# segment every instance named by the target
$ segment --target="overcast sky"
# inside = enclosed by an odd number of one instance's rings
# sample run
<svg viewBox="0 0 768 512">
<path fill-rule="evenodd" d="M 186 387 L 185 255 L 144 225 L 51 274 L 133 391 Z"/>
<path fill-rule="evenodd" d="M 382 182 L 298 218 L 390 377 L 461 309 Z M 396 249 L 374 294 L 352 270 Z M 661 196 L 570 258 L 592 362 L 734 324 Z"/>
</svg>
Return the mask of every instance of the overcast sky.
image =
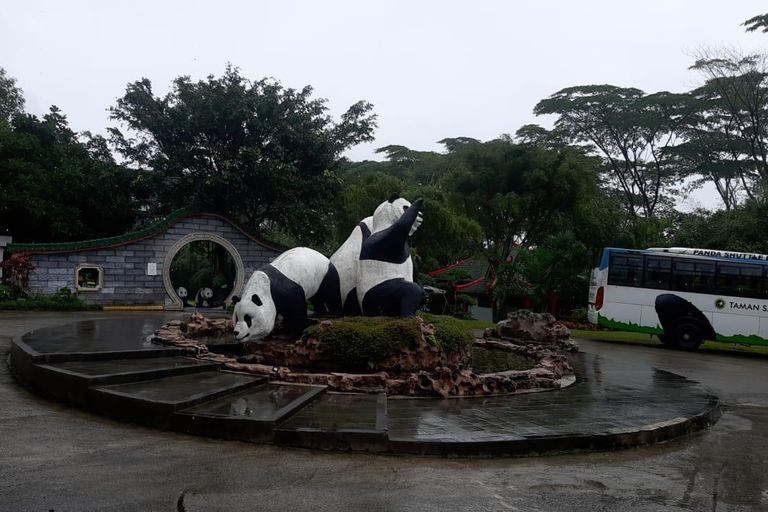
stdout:
<svg viewBox="0 0 768 512">
<path fill-rule="evenodd" d="M 379 126 L 374 143 L 358 146 L 347 155 L 354 160 L 378 158 L 373 149 L 390 144 L 401 144 L 417 150 L 441 150 L 436 141 L 446 137 L 467 136 L 487 140 L 532 122 L 550 126 L 552 119 L 534 117 L 532 110 L 537 101 L 567 86 L 602 83 L 637 87 L 647 92 L 688 90 L 699 78 L 686 68 L 692 64 L 691 52 L 701 45 L 734 45 L 746 51 L 768 47 L 768 34 L 743 32 L 742 21 L 768 11 L 768 4 L 758 0 L 570 1 L 303 1 L 179 2 L 163 1 L 100 2 L 0 0 L 0 63 L 24 90 L 29 112 L 43 115 L 51 104 L 59 105 L 75 130 L 102 133 L 112 124 L 106 111 L 124 91 L 126 84 L 146 76 L 153 82 L 155 94 L 165 94 L 174 76 L 191 75 L 194 80 L 223 73 L 227 61 L 238 66 L 247 78 L 275 77 L 288 87 L 313 86 L 317 96 L 327 98 L 336 117 L 361 98 L 374 104 Z M 705 206 L 716 206 L 712 191 L 695 194 Z"/>
</svg>

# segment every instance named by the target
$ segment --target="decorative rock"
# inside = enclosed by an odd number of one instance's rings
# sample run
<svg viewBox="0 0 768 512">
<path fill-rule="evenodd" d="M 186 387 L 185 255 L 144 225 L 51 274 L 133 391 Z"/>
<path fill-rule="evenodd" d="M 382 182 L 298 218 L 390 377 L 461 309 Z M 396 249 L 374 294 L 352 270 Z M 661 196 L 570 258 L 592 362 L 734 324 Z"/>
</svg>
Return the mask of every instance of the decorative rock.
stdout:
<svg viewBox="0 0 768 512">
<path fill-rule="evenodd" d="M 570 331 L 565 327 L 557 322 L 551 314 L 534 313 L 529 310 L 522 309 L 508 313 L 508 319 L 498 322 L 496 329 L 485 329 L 484 338 L 497 337 L 511 339 L 518 341 L 533 341 L 537 343 L 550 344 L 563 350 L 578 351 L 579 347 L 577 342 L 570 335 Z"/>
<path fill-rule="evenodd" d="M 434 326 L 425 323 L 421 324 L 422 337 L 418 345 L 410 347 L 407 354 L 396 354 L 383 361 L 380 367 L 393 368 L 391 372 L 381 371 L 376 373 L 360 374 L 335 372 L 321 373 L 291 372 L 290 366 L 319 369 L 325 365 L 334 366 L 318 340 L 309 339 L 305 341 L 276 340 L 271 343 L 252 344 L 259 348 L 259 352 L 236 358 L 210 352 L 204 341 L 191 336 L 216 336 L 222 333 L 228 337 L 232 329 L 231 323 L 224 319 L 207 319 L 198 313 L 193 313 L 187 322 L 173 321 L 160 328 L 153 337 L 154 341 L 178 347 L 199 359 L 221 363 L 227 370 L 268 376 L 270 380 L 298 384 L 327 386 L 329 391 L 429 397 L 446 397 L 508 394 L 526 390 L 558 389 L 564 375 L 574 375 L 564 353 L 558 352 L 563 343 L 551 343 L 546 346 L 526 341 L 477 339 L 474 346 L 490 350 L 506 351 L 539 361 L 533 369 L 522 371 L 518 370 L 478 375 L 471 371 L 471 351 L 467 350 L 460 354 L 446 354 L 427 342 L 425 337 L 434 333 Z"/>
</svg>

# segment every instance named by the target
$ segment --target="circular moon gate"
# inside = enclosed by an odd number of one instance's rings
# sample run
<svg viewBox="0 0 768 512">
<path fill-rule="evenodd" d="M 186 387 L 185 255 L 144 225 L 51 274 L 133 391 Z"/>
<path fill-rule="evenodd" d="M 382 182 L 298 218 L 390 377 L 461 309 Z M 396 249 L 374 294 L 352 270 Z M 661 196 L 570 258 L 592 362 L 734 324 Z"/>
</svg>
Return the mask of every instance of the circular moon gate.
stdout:
<svg viewBox="0 0 768 512">
<path fill-rule="evenodd" d="M 170 272 L 172 263 L 176 255 L 182 248 L 191 243 L 201 241 L 208 241 L 216 243 L 223 247 L 227 251 L 234 261 L 236 270 L 235 277 L 235 281 L 230 292 L 225 300 L 225 305 L 230 304 L 232 296 L 241 289 L 244 283 L 244 277 L 245 271 L 242 259 L 238 251 L 232 244 L 222 237 L 216 234 L 210 233 L 194 233 L 183 237 L 173 245 L 166 255 L 163 264 L 163 282 L 167 294 L 165 310 L 182 310 L 184 307 L 182 300 L 178 297 L 171 281 Z"/>
</svg>

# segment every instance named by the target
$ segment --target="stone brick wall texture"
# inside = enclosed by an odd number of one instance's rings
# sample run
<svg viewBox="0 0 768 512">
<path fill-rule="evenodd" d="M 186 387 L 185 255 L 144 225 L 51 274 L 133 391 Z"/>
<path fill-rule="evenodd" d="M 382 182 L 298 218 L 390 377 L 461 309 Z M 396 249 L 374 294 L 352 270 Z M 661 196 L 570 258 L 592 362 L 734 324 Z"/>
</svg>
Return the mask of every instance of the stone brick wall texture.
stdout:
<svg viewBox="0 0 768 512">
<path fill-rule="evenodd" d="M 245 270 L 244 283 L 255 270 L 277 257 L 281 252 L 254 241 L 226 220 L 217 217 L 199 214 L 182 219 L 171 227 L 155 236 L 142 240 L 110 248 L 62 253 L 33 253 L 31 261 L 37 266 L 30 278 L 30 289 L 34 292 L 53 293 L 65 287 L 75 291 L 75 267 L 82 263 L 100 265 L 103 269 L 103 288 L 96 292 L 79 292 L 80 298 L 86 302 L 108 305 L 165 305 L 168 295 L 163 283 L 163 264 L 167 253 L 183 237 L 196 233 L 212 233 L 220 236 L 232 244 L 240 254 Z M 148 263 L 157 263 L 157 275 L 147 275 Z"/>
</svg>

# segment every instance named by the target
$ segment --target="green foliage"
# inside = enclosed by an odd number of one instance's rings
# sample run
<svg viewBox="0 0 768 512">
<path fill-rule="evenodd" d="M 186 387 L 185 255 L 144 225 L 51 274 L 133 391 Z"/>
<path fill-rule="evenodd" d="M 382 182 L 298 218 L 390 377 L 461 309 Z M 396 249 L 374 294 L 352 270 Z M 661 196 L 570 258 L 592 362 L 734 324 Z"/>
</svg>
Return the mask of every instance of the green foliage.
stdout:
<svg viewBox="0 0 768 512">
<path fill-rule="evenodd" d="M 39 310 L 62 311 L 96 310 L 100 310 L 102 306 L 95 304 L 85 304 L 78 296 L 78 295 L 67 288 L 62 288 L 57 293 L 52 295 L 40 294 L 35 294 L 23 299 L 9 300 L 3 300 L 0 294 L 0 310 Z"/>
<path fill-rule="evenodd" d="M 422 335 L 418 319 L 403 319 L 384 317 L 347 317 L 335 320 L 329 325 L 322 326 L 317 325 L 308 327 L 303 334 L 302 339 L 314 338 L 321 340 L 329 354 L 341 362 L 358 369 L 367 367 L 390 356 L 407 347 L 417 345 Z M 474 342 L 473 332 L 458 320 L 451 317 L 418 312 L 424 321 L 435 325 L 436 334 L 427 340 L 431 345 L 439 347 L 448 354 L 471 346 Z"/>
<path fill-rule="evenodd" d="M 477 306 L 477 299 L 469 295 L 465 294 L 457 294 L 455 298 L 455 302 L 457 306 L 461 307 L 462 306 Z"/>
<path fill-rule="evenodd" d="M 11 301 L 14 297 L 13 288 L 8 285 L 0 285 L 0 302 Z"/>
<path fill-rule="evenodd" d="M 80 240 L 105 237 L 121 234 L 129 230 L 135 221 L 137 207 L 133 184 L 137 174 L 116 164 L 112 159 L 104 139 L 87 133 L 81 138 L 70 129 L 65 116 L 54 106 L 49 113 L 41 119 L 27 114 L 15 114 L 9 122 L 0 121 L 0 227 L 0 234 L 13 234 L 15 242 L 40 242 Z"/>
<path fill-rule="evenodd" d="M 253 82 L 242 76 L 237 68 L 228 66 L 223 76 L 194 82 L 188 77 L 180 77 L 174 80 L 171 92 L 163 97 L 155 97 L 150 80 L 144 79 L 129 84 L 124 95 L 111 110 L 111 116 L 138 135 L 131 139 L 116 128 L 111 129 L 112 141 L 123 156 L 140 167 L 151 169 L 160 186 L 155 197 L 157 209 L 162 213 L 193 203 L 234 216 L 256 231 L 263 232 L 276 224 L 301 240 L 322 241 L 326 235 L 324 224 L 317 219 L 329 213 L 340 184 L 335 172 L 344 151 L 358 143 L 371 141 L 376 124 L 371 105 L 363 101 L 353 104 L 336 123 L 330 118 L 325 100 L 312 98 L 312 88 L 308 86 L 300 90 L 285 88 L 276 80 L 264 79 Z"/>
<path fill-rule="evenodd" d="M 527 251 L 520 251 L 514 263 L 503 263 L 497 274 L 497 284 L 493 293 L 500 303 L 512 297 L 527 296 L 536 306 L 545 307 L 550 300 L 556 297 L 565 297 L 577 302 L 582 302 L 588 291 L 590 258 L 589 250 L 569 231 L 548 237 L 540 246 Z M 524 286 L 522 280 L 531 286 Z"/>
<path fill-rule="evenodd" d="M 369 362 L 377 362 L 409 346 L 417 344 L 422 334 L 417 319 L 401 319 L 382 317 L 349 317 L 335 320 L 328 326 L 310 326 L 304 332 L 302 339 L 314 338 L 321 340 L 329 354 L 339 361 L 354 367 L 367 366 Z"/>
<path fill-rule="evenodd" d="M 478 224 L 459 212 L 452 206 L 441 182 L 425 185 L 419 184 L 412 175 L 419 174 L 422 164 L 419 160 L 408 161 L 408 168 L 403 168 L 403 162 L 365 162 L 350 165 L 343 173 L 343 189 L 335 203 L 333 220 L 335 240 L 328 252 L 333 252 L 346 238 L 359 221 L 371 215 L 377 206 L 395 192 L 412 201 L 420 197 L 426 199 L 421 211 L 427 224 L 413 235 L 411 241 L 414 257 L 421 269 L 436 270 L 480 249 L 482 234 Z M 446 160 L 446 156 L 436 155 L 430 161 Z"/>
<path fill-rule="evenodd" d="M 6 70 L 0 67 L 0 122 L 10 120 L 13 116 L 23 112 L 25 103 L 22 90 L 16 86 L 16 79 L 8 76 Z"/>
<path fill-rule="evenodd" d="M 762 31 L 764 33 L 768 33 L 768 14 L 764 14 L 755 16 L 745 21 L 742 25 L 746 27 L 745 30 L 747 32 L 752 32 L 758 30 Z"/>
<path fill-rule="evenodd" d="M 768 204 L 754 200 L 749 200 L 742 207 L 729 211 L 723 210 L 711 212 L 701 210 L 689 213 L 679 214 L 671 230 L 669 243 L 674 246 L 697 247 L 711 249 L 763 253 L 768 253 L 768 240 L 765 235 L 768 231 Z"/>
<path fill-rule="evenodd" d="M 437 345 L 447 353 L 453 353 L 469 347 L 474 344 L 475 338 L 472 329 L 467 327 L 462 321 L 450 316 L 442 315 L 436 315 L 424 312 L 419 312 L 416 314 L 426 322 L 431 324 L 435 327 L 436 333 L 435 333 Z"/>
<path fill-rule="evenodd" d="M 423 286 L 439 287 L 436 279 L 428 274 L 420 273 L 418 277 L 418 283 Z"/>
<path fill-rule="evenodd" d="M 574 322 L 583 323 L 588 323 L 588 308 L 584 307 L 580 307 L 572 310 L 570 316 L 570 320 Z"/>
<path fill-rule="evenodd" d="M 538 103 L 534 109 L 536 115 L 554 114 L 559 116 L 555 124 L 555 130 L 562 140 L 575 144 L 586 144 L 588 148 L 605 158 L 608 181 L 621 194 L 628 212 L 632 215 L 640 213 L 647 217 L 654 216 L 674 181 L 675 175 L 673 167 L 667 163 L 664 148 L 673 145 L 678 128 L 690 113 L 691 107 L 686 95 L 664 92 L 648 95 L 639 89 L 618 87 L 611 85 L 585 85 L 565 88 Z"/>
<path fill-rule="evenodd" d="M 445 185 L 451 192 L 451 196 L 458 209 L 481 226 L 488 259 L 494 268 L 507 259 L 516 243 L 524 247 L 537 243 L 551 233 L 559 231 L 557 219 L 572 212 L 594 181 L 595 170 L 592 162 L 576 151 L 567 150 L 552 150 L 534 146 L 516 144 L 500 139 L 484 143 L 447 139 L 443 141 L 460 163 L 445 180 Z"/>
<path fill-rule="evenodd" d="M 170 272 L 171 282 L 174 290 L 183 285 L 188 291 L 187 303 L 194 304 L 195 293 L 201 288 L 206 287 L 211 288 L 215 294 L 210 302 L 212 307 L 221 306 L 229 294 L 235 281 L 236 267 L 233 258 L 224 247 L 214 242 L 208 241 L 194 241 L 181 248 L 172 261 Z"/>
</svg>

